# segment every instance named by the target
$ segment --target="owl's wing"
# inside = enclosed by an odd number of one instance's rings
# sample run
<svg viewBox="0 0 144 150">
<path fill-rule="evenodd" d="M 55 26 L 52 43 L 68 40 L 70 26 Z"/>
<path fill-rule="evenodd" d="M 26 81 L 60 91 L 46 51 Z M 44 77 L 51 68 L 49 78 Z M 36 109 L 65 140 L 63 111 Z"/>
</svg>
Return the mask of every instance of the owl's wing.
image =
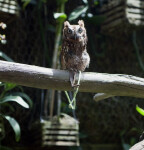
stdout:
<svg viewBox="0 0 144 150">
<path fill-rule="evenodd" d="M 61 59 L 61 67 L 63 70 L 66 69 L 65 62 L 64 51 L 62 47 L 61 53 L 61 57 L 60 55 Z"/>
<path fill-rule="evenodd" d="M 87 54 L 87 63 L 86 67 L 89 68 L 90 61 L 90 57 L 88 53 Z"/>
</svg>

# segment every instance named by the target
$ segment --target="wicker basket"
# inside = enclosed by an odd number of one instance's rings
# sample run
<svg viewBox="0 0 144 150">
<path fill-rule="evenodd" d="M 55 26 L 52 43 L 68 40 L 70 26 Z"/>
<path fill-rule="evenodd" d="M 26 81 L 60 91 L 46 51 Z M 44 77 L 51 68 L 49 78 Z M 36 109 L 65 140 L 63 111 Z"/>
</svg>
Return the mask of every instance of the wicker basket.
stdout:
<svg viewBox="0 0 144 150">
<path fill-rule="evenodd" d="M 143 26 L 144 24 L 144 1 L 140 0 L 107 0 L 109 1 L 105 4 L 103 6 L 100 11 L 102 15 L 103 15 L 106 17 L 105 21 L 102 26 L 102 32 L 105 33 L 109 33 L 115 30 L 115 31 L 118 29 L 124 29 L 123 27 L 133 28 Z"/>
<path fill-rule="evenodd" d="M 19 9 L 18 4 L 16 0 L 0 0 L 0 22 L 3 22 L 7 24 L 12 21 L 15 17 L 19 15 Z"/>
<path fill-rule="evenodd" d="M 79 146 L 79 126 L 77 121 L 73 118 L 65 114 L 64 113 L 63 117 L 60 117 L 59 120 L 56 116 L 52 121 L 44 121 L 37 123 L 34 124 L 32 128 L 33 132 L 32 134 L 34 139 L 34 145 L 46 147 L 44 146 Z"/>
</svg>

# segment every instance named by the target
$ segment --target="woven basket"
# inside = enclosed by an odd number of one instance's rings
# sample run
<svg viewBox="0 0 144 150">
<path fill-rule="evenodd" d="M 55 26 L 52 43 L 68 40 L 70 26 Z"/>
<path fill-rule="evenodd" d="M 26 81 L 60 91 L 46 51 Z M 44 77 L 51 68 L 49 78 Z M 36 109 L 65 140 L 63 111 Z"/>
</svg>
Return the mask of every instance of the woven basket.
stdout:
<svg viewBox="0 0 144 150">
<path fill-rule="evenodd" d="M 16 0 L 0 0 L 0 22 L 3 22 L 7 24 L 8 23 L 12 21 L 15 17 L 19 15 L 19 9 L 18 4 Z"/>
<path fill-rule="evenodd" d="M 102 32 L 105 33 L 109 33 L 115 30 L 115 31 L 118 29 L 125 29 L 122 27 L 134 28 L 139 27 L 144 25 L 144 1 L 138 0 L 107 0 L 109 1 L 105 4 L 103 6 L 100 11 L 102 15 L 103 15 L 106 17 L 105 21 L 102 26 Z"/>
<path fill-rule="evenodd" d="M 56 116 L 52 121 L 45 121 L 47 120 L 38 123 L 38 122 L 34 124 L 32 128 L 33 132 L 32 134 L 34 139 L 34 145 L 46 147 L 44 146 L 79 146 L 79 126 L 77 121 L 73 118 L 67 115 L 64 115 L 64 116 L 58 119 Z"/>
</svg>

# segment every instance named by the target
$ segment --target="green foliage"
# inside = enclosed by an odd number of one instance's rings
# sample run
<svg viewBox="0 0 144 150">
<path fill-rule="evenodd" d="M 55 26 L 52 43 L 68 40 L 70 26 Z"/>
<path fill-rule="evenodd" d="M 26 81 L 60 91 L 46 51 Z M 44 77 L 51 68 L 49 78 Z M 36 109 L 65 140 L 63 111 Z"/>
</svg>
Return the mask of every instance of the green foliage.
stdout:
<svg viewBox="0 0 144 150">
<path fill-rule="evenodd" d="M 29 108 L 29 105 L 19 96 L 5 96 L 4 98 L 0 99 L 0 104 L 2 104 L 8 102 L 16 102 L 23 107 L 28 108 Z"/>
<path fill-rule="evenodd" d="M 4 89 L 6 92 L 11 90 L 15 88 L 17 85 L 16 84 L 8 83 L 4 83 Z"/>
<path fill-rule="evenodd" d="M 9 107 L 12 112 L 14 110 L 12 105 L 11 105 L 7 102 L 15 102 L 22 106 L 22 107 L 27 108 L 32 107 L 32 103 L 33 104 L 31 99 L 30 99 L 28 95 L 22 92 L 12 92 L 13 89 L 19 86 L 16 85 L 11 83 L 4 83 L 0 82 L 0 86 L 2 87 L 3 85 L 3 91 L 0 96 L 0 105 L 1 109 L 0 112 L 0 116 L 1 116 L 7 120 L 10 124 L 13 130 L 14 130 L 15 136 L 16 141 L 19 141 L 20 139 L 21 132 L 20 131 L 20 127 L 17 121 L 13 118 L 7 115 L 3 114 L 5 112 L 4 109 L 3 105 L 5 105 Z M 26 100 L 26 101 L 24 100 L 25 98 Z"/>
<path fill-rule="evenodd" d="M 88 1 L 87 0 L 83 0 L 84 3 L 87 4 L 88 4 Z"/>
<path fill-rule="evenodd" d="M 6 60 L 10 62 L 13 62 L 13 60 L 4 53 L 1 51 L 0 52 L 0 57 L 1 57 Z"/>
<path fill-rule="evenodd" d="M 26 94 L 22 92 L 13 92 L 12 95 L 14 96 L 18 96 L 25 99 L 27 101 L 28 105 L 28 107 L 32 108 L 33 104 L 33 103 L 30 97 Z"/>
<path fill-rule="evenodd" d="M 123 142 L 122 144 L 123 150 L 129 150 L 131 146 L 130 145 Z"/>
<path fill-rule="evenodd" d="M 15 138 L 17 142 L 21 139 L 20 138 L 21 132 L 20 127 L 17 121 L 13 118 L 9 116 L 0 114 L 0 115 L 8 121 L 12 128 L 15 134 Z"/>
<path fill-rule="evenodd" d="M 137 112 L 139 112 L 143 117 L 144 115 L 144 109 L 140 108 L 137 104 L 136 108 Z"/>
<path fill-rule="evenodd" d="M 54 18 L 59 22 L 64 22 L 66 20 L 67 16 L 65 13 L 54 13 Z"/>
<path fill-rule="evenodd" d="M 87 20 L 88 23 L 95 25 L 100 25 L 104 22 L 105 18 L 104 16 L 96 15 L 92 14 L 89 8 L 90 8 L 89 4 L 87 0 L 83 0 L 83 1 L 85 5 L 79 6 L 71 12 L 68 18 L 69 21 L 72 21 L 79 18 L 80 17 L 82 17 Z M 99 3 L 100 2 L 96 1 L 95 0 L 94 5 L 98 5 Z"/>
<path fill-rule="evenodd" d="M 71 21 L 78 18 L 78 17 L 84 13 L 86 13 L 86 12 L 88 9 L 88 5 L 84 6 L 80 6 L 73 10 L 70 14 L 68 18 L 69 21 Z"/>
<path fill-rule="evenodd" d="M 28 4 L 36 4 L 37 3 L 36 0 L 21 0 L 23 4 L 22 8 L 25 9 L 26 8 Z M 46 2 L 46 0 L 41 0 L 42 2 Z"/>
<path fill-rule="evenodd" d="M 23 9 L 25 9 L 28 4 L 29 4 L 31 0 L 22 0 L 23 4 Z"/>
<path fill-rule="evenodd" d="M 120 138 L 121 136 L 121 142 L 123 149 L 124 150 L 129 150 L 132 146 L 138 142 L 138 138 L 141 132 L 141 129 L 133 127 L 134 128 L 128 129 L 124 129 L 126 130 L 121 131 Z M 128 138 L 129 137 L 131 138 Z"/>
<path fill-rule="evenodd" d="M 12 128 L 15 134 L 15 138 L 17 142 L 20 140 L 21 131 L 20 128 L 19 123 L 13 118 L 7 115 L 6 114 L 4 105 L 5 106 L 9 107 L 9 109 L 12 113 L 14 110 L 13 106 L 8 102 L 15 102 L 22 106 L 22 107 L 27 108 L 32 107 L 33 104 L 31 99 L 30 98 L 27 94 L 23 93 L 23 90 L 21 86 L 17 86 L 16 84 L 10 83 L 4 83 L 0 82 L 0 87 L 2 91 L 0 94 L 0 116 L 4 118 L 8 121 Z M 8 61 L 12 61 L 12 62 L 14 61 L 10 58 L 4 53 L 0 51 L 0 56 L 4 59 Z M 14 92 L 12 91 L 16 88 L 17 88 L 21 90 L 21 92 Z M 3 149 L 8 149 L 5 147 L 3 147 Z"/>
</svg>

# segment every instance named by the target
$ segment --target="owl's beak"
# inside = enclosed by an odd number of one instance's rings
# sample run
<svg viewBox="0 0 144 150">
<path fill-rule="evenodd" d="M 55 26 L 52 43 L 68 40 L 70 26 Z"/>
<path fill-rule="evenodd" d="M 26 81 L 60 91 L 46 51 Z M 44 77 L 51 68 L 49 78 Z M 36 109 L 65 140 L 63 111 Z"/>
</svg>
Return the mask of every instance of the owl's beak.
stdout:
<svg viewBox="0 0 144 150">
<path fill-rule="evenodd" d="M 74 36 L 75 41 L 76 40 L 80 40 L 80 36 L 76 34 Z"/>
</svg>

